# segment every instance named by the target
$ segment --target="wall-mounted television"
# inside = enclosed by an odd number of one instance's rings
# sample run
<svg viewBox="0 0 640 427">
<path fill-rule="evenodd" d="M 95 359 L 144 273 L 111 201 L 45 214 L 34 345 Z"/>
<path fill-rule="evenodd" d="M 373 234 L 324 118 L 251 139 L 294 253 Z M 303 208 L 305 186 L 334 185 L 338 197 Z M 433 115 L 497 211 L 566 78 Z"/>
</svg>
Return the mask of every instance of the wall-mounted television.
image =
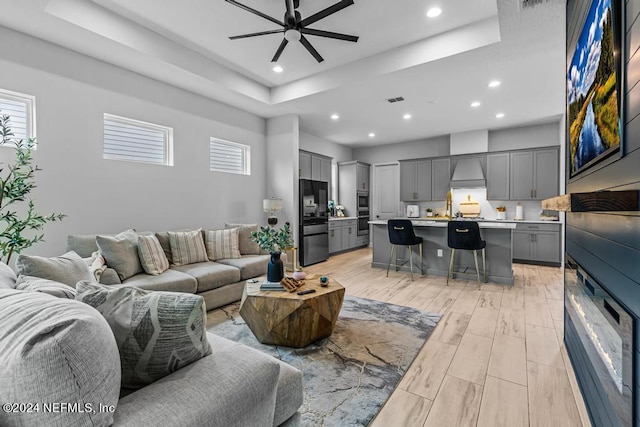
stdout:
<svg viewBox="0 0 640 427">
<path fill-rule="evenodd" d="M 621 59 L 619 55 L 621 48 L 620 35 L 621 21 L 617 6 L 618 0 L 592 0 L 585 21 L 579 34 L 572 59 L 568 65 L 567 80 L 567 116 L 568 136 L 567 147 L 569 174 L 571 178 L 583 172 L 612 154 L 620 150 L 622 129 L 620 94 L 622 93 Z"/>
</svg>

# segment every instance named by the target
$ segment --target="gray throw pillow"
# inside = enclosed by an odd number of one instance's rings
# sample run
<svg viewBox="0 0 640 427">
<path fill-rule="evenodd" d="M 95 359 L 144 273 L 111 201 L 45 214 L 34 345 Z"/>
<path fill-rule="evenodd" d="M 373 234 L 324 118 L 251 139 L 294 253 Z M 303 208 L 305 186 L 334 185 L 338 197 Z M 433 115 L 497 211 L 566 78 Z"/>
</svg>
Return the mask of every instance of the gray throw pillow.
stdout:
<svg viewBox="0 0 640 427">
<path fill-rule="evenodd" d="M 202 229 L 180 232 L 168 232 L 172 254 L 173 265 L 178 266 L 208 261 L 207 253 L 204 242 L 202 233 Z"/>
<path fill-rule="evenodd" d="M 259 230 L 258 224 L 239 224 L 225 223 L 225 228 L 239 228 L 239 250 L 241 255 L 260 255 L 260 250 L 259 245 L 251 240 L 251 233 Z"/>
<path fill-rule="evenodd" d="M 155 235 L 159 242 L 161 246 L 170 265 L 173 264 L 173 259 L 172 254 L 169 237 L 169 232 L 156 232 Z"/>
<path fill-rule="evenodd" d="M 160 243 L 155 235 L 149 235 L 145 236 L 138 236 L 138 253 L 140 261 L 145 272 L 150 275 L 158 275 L 169 269 L 169 264 L 162 247 Z"/>
<path fill-rule="evenodd" d="M 0 289 L 15 289 L 15 283 L 17 279 L 15 272 L 7 265 L 1 262 L 0 263 Z"/>
<path fill-rule="evenodd" d="M 12 290 L 0 290 L 0 311 L 2 319 L 0 329 L 0 403 L 40 403 L 39 412 L 12 412 L 0 411 L 0 426 L 106 426 L 113 424 L 113 412 L 99 410 L 100 406 L 117 405 L 120 391 L 120 358 L 113 334 L 104 318 L 92 307 L 74 300 L 56 298 L 41 293 Z M 76 411 L 56 410 L 44 411 L 43 403 L 54 404 L 61 402 L 80 405 Z"/>
<path fill-rule="evenodd" d="M 72 287 L 65 284 L 50 280 L 31 276 L 20 275 L 16 283 L 16 289 L 26 291 L 45 293 L 60 298 L 75 299 L 76 295 L 76 290 Z"/>
<path fill-rule="evenodd" d="M 133 287 L 124 287 L 112 288 L 89 282 L 80 282 L 77 286 L 78 294 L 76 299 L 94 307 L 103 315 L 111 327 L 120 352 L 122 375 L 122 388 L 140 388 L 210 354 L 211 350 L 206 331 L 206 310 L 204 299 L 197 295 L 173 292 L 147 291 Z"/>
<path fill-rule="evenodd" d="M 135 230 L 131 229 L 120 233 L 115 236 L 106 236 L 100 235 L 96 236 L 96 242 L 101 254 L 104 258 L 108 267 L 113 268 L 117 273 L 121 281 L 125 280 L 135 275 L 144 272 L 138 256 L 138 235 Z"/>
<path fill-rule="evenodd" d="M 74 287 L 79 280 L 95 281 L 86 263 L 79 255 L 71 251 L 60 256 L 49 258 L 22 254 L 18 255 L 16 262 L 16 267 L 18 274 L 26 276 L 32 276 L 46 279 L 58 282 Z"/>
</svg>

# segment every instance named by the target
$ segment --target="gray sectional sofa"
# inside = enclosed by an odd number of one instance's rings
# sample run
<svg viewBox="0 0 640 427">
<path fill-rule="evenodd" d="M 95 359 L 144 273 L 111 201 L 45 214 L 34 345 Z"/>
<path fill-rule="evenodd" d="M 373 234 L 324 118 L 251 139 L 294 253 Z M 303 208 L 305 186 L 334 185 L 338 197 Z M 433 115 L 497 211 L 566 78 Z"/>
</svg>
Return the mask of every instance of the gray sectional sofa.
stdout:
<svg viewBox="0 0 640 427">
<path fill-rule="evenodd" d="M 246 280 L 266 274 L 269 255 L 242 255 L 241 258 L 202 262 L 179 266 L 173 266 L 168 270 L 157 276 L 140 273 L 121 282 L 114 269 L 107 268 L 100 277 L 100 283 L 116 286 L 133 286 L 148 290 L 183 292 L 201 295 L 204 299 L 208 310 L 212 310 L 236 301 L 240 300 Z M 67 251 L 74 251 L 83 258 L 89 257 L 99 249 L 96 242 L 96 233 L 87 235 L 68 235 L 67 240 Z M 171 259 L 171 251 L 168 245 L 168 232 L 157 232 L 156 234 L 168 258 Z M 142 235 L 155 234 L 151 232 L 137 232 Z"/>
</svg>

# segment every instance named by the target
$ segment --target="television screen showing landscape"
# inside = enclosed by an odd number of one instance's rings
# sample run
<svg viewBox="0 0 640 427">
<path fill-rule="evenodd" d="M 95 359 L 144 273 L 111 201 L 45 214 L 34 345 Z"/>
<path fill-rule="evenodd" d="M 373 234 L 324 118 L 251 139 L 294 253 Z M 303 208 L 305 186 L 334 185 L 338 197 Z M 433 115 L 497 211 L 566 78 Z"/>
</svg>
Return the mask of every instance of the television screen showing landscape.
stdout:
<svg viewBox="0 0 640 427">
<path fill-rule="evenodd" d="M 619 148 L 620 142 L 616 65 L 614 57 L 614 27 L 611 0 L 593 0 L 585 23 L 577 43 L 575 52 L 569 67 L 567 78 L 567 96 L 568 108 L 570 169 L 572 177 Z"/>
</svg>

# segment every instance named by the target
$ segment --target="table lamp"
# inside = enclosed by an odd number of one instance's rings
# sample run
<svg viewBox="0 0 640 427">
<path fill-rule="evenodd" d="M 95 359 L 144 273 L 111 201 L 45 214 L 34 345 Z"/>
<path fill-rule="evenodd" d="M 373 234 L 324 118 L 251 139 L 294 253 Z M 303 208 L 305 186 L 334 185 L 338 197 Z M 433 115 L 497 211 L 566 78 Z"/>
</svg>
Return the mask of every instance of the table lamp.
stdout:
<svg viewBox="0 0 640 427">
<path fill-rule="evenodd" d="M 270 226 L 273 227 L 277 224 L 278 220 L 274 213 L 279 212 L 283 209 L 283 204 L 281 199 L 271 198 L 269 199 L 263 199 L 263 208 L 264 212 L 269 214 L 267 221 Z"/>
</svg>

